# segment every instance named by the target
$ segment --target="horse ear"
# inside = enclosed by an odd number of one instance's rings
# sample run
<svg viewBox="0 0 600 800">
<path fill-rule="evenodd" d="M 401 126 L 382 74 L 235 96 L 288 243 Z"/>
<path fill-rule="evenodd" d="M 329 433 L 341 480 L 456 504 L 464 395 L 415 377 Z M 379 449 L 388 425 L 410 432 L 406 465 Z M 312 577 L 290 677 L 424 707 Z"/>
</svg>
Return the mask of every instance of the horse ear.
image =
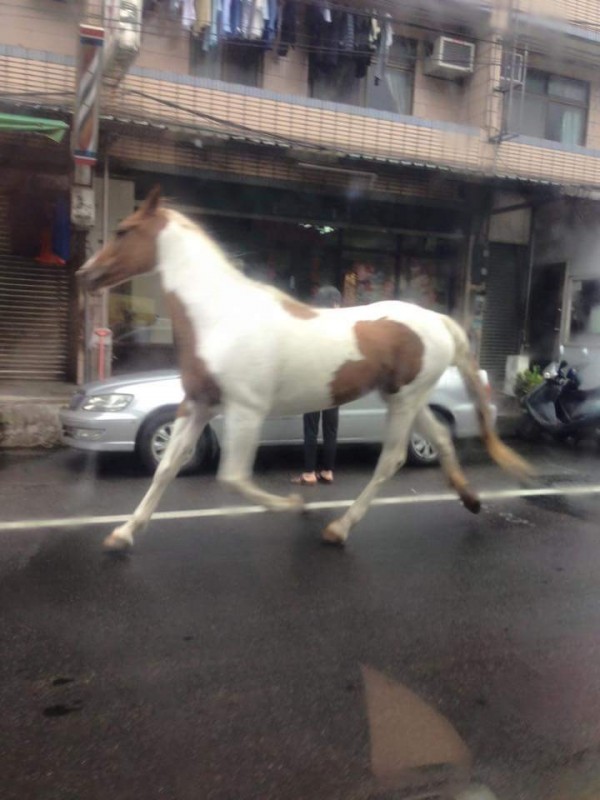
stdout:
<svg viewBox="0 0 600 800">
<path fill-rule="evenodd" d="M 151 216 L 156 212 L 160 204 L 161 196 L 161 186 L 157 183 L 151 190 L 141 205 L 140 210 L 144 216 Z"/>
</svg>

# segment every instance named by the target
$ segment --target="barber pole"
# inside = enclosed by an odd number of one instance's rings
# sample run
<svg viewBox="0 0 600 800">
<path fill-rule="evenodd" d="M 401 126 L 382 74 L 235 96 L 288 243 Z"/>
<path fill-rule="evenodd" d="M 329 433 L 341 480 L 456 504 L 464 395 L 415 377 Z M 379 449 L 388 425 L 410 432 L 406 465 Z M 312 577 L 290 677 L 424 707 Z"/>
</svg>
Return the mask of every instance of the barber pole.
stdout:
<svg viewBox="0 0 600 800">
<path fill-rule="evenodd" d="M 79 28 L 79 44 L 77 72 L 76 105 L 74 119 L 72 145 L 75 164 L 93 166 L 97 162 L 99 104 L 102 75 L 104 35 L 104 28 L 82 24 Z"/>
</svg>

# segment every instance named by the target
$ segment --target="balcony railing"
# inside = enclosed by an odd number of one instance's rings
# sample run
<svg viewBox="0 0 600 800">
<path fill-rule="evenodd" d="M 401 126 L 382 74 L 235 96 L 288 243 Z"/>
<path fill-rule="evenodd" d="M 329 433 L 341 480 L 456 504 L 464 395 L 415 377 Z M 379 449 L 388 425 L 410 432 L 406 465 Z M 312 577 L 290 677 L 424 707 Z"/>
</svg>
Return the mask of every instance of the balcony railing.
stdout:
<svg viewBox="0 0 600 800">
<path fill-rule="evenodd" d="M 564 148 L 538 140 L 533 142 L 520 138 L 493 144 L 484 129 L 434 121 L 277 94 L 246 87 L 228 85 L 215 81 L 152 72 L 138 69 L 129 74 L 118 89 L 105 88 L 101 112 L 112 117 L 195 131 L 207 131 L 229 137 L 235 136 L 265 143 L 351 155 L 363 159 L 420 165 L 491 176 L 495 175 L 565 184 L 600 186 L 600 152 L 583 148 Z M 28 102 L 28 98 L 45 107 L 72 108 L 74 89 L 74 67 L 72 57 L 0 46 L 0 82 L 6 97 Z"/>
</svg>

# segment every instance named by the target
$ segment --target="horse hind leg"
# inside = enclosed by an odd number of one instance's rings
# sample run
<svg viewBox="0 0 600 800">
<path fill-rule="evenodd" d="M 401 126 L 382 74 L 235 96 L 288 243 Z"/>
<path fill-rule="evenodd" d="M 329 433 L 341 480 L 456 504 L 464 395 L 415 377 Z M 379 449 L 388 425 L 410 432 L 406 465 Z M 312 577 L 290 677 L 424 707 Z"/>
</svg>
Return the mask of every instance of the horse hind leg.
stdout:
<svg viewBox="0 0 600 800">
<path fill-rule="evenodd" d="M 323 532 L 323 538 L 326 542 L 334 544 L 344 544 L 352 527 L 363 518 L 381 486 L 403 466 L 406 460 L 409 435 L 416 411 L 410 408 L 419 405 L 396 396 L 386 397 L 388 409 L 382 450 L 372 478 L 345 514 L 330 523 Z"/>
<path fill-rule="evenodd" d="M 465 507 L 473 513 L 479 513 L 482 505 L 477 494 L 469 485 L 466 477 L 459 463 L 451 436 L 446 426 L 439 422 L 428 407 L 423 407 L 416 418 L 416 426 L 420 432 L 433 442 L 437 449 L 439 454 L 440 465 L 451 487 L 456 491 Z"/>
<path fill-rule="evenodd" d="M 184 401 L 179 408 L 172 435 L 164 454 L 156 470 L 150 487 L 130 518 L 125 524 L 116 528 L 104 541 L 104 548 L 109 551 L 122 551 L 132 547 L 135 534 L 143 529 L 149 521 L 166 488 L 177 475 L 197 441 L 204 427 L 214 414 L 210 409 L 195 404 L 190 401 Z"/>
</svg>

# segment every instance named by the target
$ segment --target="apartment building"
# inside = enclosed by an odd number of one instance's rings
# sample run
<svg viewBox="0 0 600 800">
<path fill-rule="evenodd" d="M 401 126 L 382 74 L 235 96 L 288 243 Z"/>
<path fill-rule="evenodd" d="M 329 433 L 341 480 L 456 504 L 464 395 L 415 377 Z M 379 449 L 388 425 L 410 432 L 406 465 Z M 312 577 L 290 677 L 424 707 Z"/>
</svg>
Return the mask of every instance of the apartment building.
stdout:
<svg viewBox="0 0 600 800">
<path fill-rule="evenodd" d="M 59 143 L 36 130 L 0 130 L 0 150 L 5 178 L 0 187 L 0 304 L 0 377 L 83 377 L 76 345 L 88 347 L 94 327 L 108 324 L 114 334 L 115 370 L 160 365 L 172 359 L 170 331 L 156 282 L 145 276 L 112 291 L 103 304 L 83 310 L 71 277 L 77 265 L 158 180 L 175 206 L 205 223 L 245 272 L 307 300 L 320 283 L 338 284 L 348 304 L 397 297 L 450 313 L 468 327 L 476 353 L 500 386 L 509 354 L 550 357 L 561 340 L 596 342 L 595 218 L 600 189 L 600 0 L 496 0 L 381 0 L 325 3 L 306 0 L 128 0 L 81 3 L 69 0 L 6 0 L 6 23 L 0 32 L 0 110 L 10 117 L 40 118 L 72 125 L 80 22 L 104 28 L 108 39 L 100 97 L 98 154 L 93 173 L 96 217 L 83 224 L 74 216 L 66 238 L 65 213 L 76 181 L 68 136 Z"/>
</svg>

